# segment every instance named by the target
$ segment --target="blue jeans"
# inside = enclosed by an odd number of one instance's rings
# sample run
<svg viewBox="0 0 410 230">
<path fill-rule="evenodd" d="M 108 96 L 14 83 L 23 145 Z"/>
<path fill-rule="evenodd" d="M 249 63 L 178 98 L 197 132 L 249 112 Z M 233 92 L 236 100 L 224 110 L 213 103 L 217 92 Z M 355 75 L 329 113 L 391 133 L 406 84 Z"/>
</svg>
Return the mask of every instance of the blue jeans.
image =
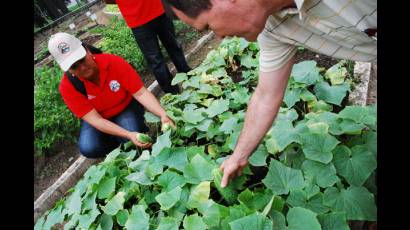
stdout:
<svg viewBox="0 0 410 230">
<path fill-rule="evenodd" d="M 187 72 L 191 69 L 188 65 L 181 46 L 176 40 L 175 29 L 172 21 L 164 14 L 163 14 L 143 25 L 133 28 L 132 29 L 133 34 L 136 41 L 156 79 L 162 90 L 166 93 L 170 93 L 175 94 L 179 92 L 179 88 L 177 85 L 171 86 L 172 76 L 167 66 L 161 51 L 158 39 L 158 37 L 165 48 L 176 68 L 178 72 Z"/>
<path fill-rule="evenodd" d="M 81 124 L 80 133 L 78 142 L 80 153 L 84 156 L 88 158 L 99 158 L 105 156 L 120 145 L 120 143 L 125 143 L 130 140 L 123 138 L 104 133 L 98 130 L 82 119 Z M 144 112 L 143 107 L 133 98 L 129 105 L 119 114 L 109 119 L 109 120 L 123 128 L 129 131 L 143 132 L 147 132 L 149 128 L 145 125 L 143 116 Z"/>
</svg>

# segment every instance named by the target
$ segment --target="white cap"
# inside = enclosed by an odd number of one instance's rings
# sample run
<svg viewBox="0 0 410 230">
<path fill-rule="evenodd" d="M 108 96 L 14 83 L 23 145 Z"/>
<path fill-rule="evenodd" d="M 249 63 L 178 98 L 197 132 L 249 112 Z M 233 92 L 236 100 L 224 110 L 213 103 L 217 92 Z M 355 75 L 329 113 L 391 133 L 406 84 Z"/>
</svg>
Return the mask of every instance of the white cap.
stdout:
<svg viewBox="0 0 410 230">
<path fill-rule="evenodd" d="M 72 64 L 86 56 L 86 49 L 82 46 L 82 42 L 74 36 L 67 33 L 60 32 L 51 36 L 51 37 L 48 43 L 48 49 L 51 55 L 52 55 L 63 71 L 67 71 L 71 66 Z"/>
</svg>

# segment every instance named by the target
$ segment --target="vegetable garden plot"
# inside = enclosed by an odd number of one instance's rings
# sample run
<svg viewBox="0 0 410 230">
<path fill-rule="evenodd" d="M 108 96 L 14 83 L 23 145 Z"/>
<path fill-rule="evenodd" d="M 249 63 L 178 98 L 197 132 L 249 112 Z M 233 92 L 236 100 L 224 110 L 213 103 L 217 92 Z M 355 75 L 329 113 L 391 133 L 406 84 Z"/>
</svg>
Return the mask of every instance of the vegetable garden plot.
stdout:
<svg viewBox="0 0 410 230">
<path fill-rule="evenodd" d="M 165 94 L 161 99 L 161 103 L 178 126 L 176 130 L 164 128 L 159 134 L 151 150 L 145 150 L 140 153 L 129 144 L 120 147 L 111 152 L 102 163 L 90 167 L 68 196 L 60 201 L 36 222 L 35 229 L 49 229 L 57 223 L 63 223 L 65 229 L 275 229 L 349 229 L 348 220 L 376 220 L 375 196 L 378 192 L 375 184 L 377 123 L 375 106 L 348 106 L 345 99 L 352 86 L 342 62 L 327 70 L 320 70 L 313 61 L 305 61 L 294 65 L 282 106 L 271 128 L 251 157 L 243 175 L 231 182 L 227 188 L 220 188 L 221 172 L 217 169 L 227 155 L 232 153 L 242 127 L 247 103 L 257 83 L 258 48 L 255 43 L 249 43 L 242 39 L 234 38 L 222 42 L 219 48 L 210 52 L 202 64 L 187 74 L 177 74 L 172 84 L 181 84 L 184 90 L 180 95 Z M 236 84 L 227 73 L 227 68 L 230 72 L 241 71 L 242 79 Z M 146 121 L 159 124 L 159 119 L 150 113 L 145 113 Z"/>
</svg>

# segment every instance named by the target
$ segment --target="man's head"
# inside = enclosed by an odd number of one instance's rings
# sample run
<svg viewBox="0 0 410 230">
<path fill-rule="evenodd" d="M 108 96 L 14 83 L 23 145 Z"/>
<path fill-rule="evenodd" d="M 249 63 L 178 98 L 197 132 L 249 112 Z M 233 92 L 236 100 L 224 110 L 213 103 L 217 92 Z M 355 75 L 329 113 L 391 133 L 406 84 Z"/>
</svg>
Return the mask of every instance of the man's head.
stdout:
<svg viewBox="0 0 410 230">
<path fill-rule="evenodd" d="M 182 21 L 189 24 L 199 30 L 203 30 L 208 28 L 214 31 L 216 35 L 220 37 L 231 36 L 236 36 L 243 37 L 250 41 L 255 41 L 258 35 L 263 29 L 268 15 L 267 8 L 264 8 L 260 3 L 260 1 L 240 0 L 166 0 L 164 1 L 170 4 L 173 11 Z"/>
<path fill-rule="evenodd" d="M 93 77 L 98 71 L 98 67 L 94 60 L 93 55 L 87 50 L 83 46 L 81 41 L 72 35 L 65 33 L 60 32 L 51 36 L 51 37 L 48 43 L 48 49 L 50 53 L 59 65 L 63 71 L 68 71 L 72 74 L 76 76 L 80 76 L 89 79 Z"/>
</svg>

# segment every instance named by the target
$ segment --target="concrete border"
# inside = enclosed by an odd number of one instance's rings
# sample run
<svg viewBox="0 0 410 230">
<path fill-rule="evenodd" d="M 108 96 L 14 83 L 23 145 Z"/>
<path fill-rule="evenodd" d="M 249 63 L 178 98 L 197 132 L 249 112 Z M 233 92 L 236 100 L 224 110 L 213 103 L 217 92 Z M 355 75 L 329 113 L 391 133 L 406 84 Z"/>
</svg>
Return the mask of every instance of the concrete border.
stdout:
<svg viewBox="0 0 410 230">
<path fill-rule="evenodd" d="M 88 168 L 92 165 L 101 161 L 101 159 L 88 159 L 82 156 L 80 156 L 57 180 L 57 181 L 48 188 L 38 197 L 34 203 L 34 223 L 40 217 L 48 210 L 53 207 L 56 201 L 64 196 L 67 190 L 73 186 L 83 175 Z M 204 46 L 206 42 L 213 38 L 214 34 L 212 31 L 200 38 L 197 42 L 196 46 L 188 52 L 185 56 L 187 59 L 195 53 Z M 156 80 L 147 88 L 156 96 L 160 90 L 160 88 Z M 175 66 L 170 71 L 175 73 Z"/>
<path fill-rule="evenodd" d="M 355 62 L 354 71 L 354 78 L 356 79 L 360 79 L 360 83 L 356 85 L 354 90 L 349 94 L 349 102 L 350 102 L 354 105 L 358 105 L 365 106 L 367 103 L 368 92 L 369 86 L 370 77 L 372 69 L 371 67 L 371 63 L 367 62 Z"/>
</svg>

